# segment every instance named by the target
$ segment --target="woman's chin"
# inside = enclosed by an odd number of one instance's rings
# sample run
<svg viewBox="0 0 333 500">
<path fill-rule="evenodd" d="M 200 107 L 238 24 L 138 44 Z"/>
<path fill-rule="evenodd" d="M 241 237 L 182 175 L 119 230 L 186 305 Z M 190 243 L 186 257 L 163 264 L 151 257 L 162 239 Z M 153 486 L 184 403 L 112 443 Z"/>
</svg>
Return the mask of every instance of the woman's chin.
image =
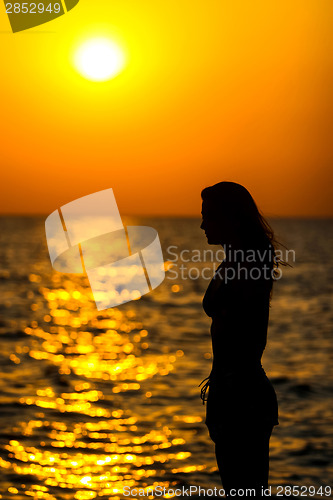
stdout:
<svg viewBox="0 0 333 500">
<path fill-rule="evenodd" d="M 216 238 L 212 237 L 206 235 L 207 239 L 207 243 L 211 245 L 219 245 L 220 243 Z"/>
</svg>

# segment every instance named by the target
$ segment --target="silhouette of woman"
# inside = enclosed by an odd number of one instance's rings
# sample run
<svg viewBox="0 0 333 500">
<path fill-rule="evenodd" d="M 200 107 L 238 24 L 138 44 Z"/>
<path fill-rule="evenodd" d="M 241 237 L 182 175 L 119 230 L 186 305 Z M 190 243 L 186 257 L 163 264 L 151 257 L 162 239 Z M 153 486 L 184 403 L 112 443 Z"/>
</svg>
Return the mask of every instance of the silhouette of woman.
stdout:
<svg viewBox="0 0 333 500">
<path fill-rule="evenodd" d="M 273 231 L 260 213 L 250 193 L 241 185 L 231 182 L 221 182 L 202 191 L 202 228 L 205 232 L 209 244 L 224 246 L 225 258 L 218 268 L 206 291 L 203 301 L 204 312 L 212 318 L 211 330 L 213 357 L 211 374 L 198 385 L 206 382 L 200 391 L 203 404 L 207 401 L 205 424 L 214 443 L 217 463 L 223 487 L 229 496 L 232 489 L 255 489 L 255 497 L 262 497 L 262 488 L 268 488 L 269 463 L 269 442 L 273 427 L 279 425 L 277 400 L 275 392 L 261 364 L 261 358 L 266 345 L 271 293 L 279 262 L 275 255 L 276 243 Z M 209 387 L 208 398 L 205 393 Z"/>
</svg>

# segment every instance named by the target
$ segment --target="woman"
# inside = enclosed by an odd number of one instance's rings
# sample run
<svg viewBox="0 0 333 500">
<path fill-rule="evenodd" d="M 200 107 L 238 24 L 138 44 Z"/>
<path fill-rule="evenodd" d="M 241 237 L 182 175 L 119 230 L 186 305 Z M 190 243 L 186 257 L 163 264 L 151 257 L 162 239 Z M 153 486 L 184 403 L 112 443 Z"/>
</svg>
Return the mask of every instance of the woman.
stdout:
<svg viewBox="0 0 333 500">
<path fill-rule="evenodd" d="M 275 392 L 261 365 L 261 358 L 266 345 L 271 292 L 278 262 L 275 253 L 275 243 L 273 231 L 260 213 L 250 193 L 241 185 L 231 182 L 221 182 L 202 191 L 202 228 L 205 232 L 209 244 L 224 246 L 225 258 L 217 270 L 207 289 L 203 301 L 204 312 L 212 318 L 211 328 L 213 359 L 211 374 L 200 383 L 207 381 L 201 390 L 201 398 L 207 402 L 206 421 L 210 436 L 214 442 L 217 462 L 223 486 L 228 495 L 232 489 L 255 489 L 256 497 L 262 496 L 262 490 L 268 488 L 269 456 L 269 440 L 274 426 L 278 424 L 278 406 Z M 204 397 L 209 386 L 208 398 Z"/>
</svg>

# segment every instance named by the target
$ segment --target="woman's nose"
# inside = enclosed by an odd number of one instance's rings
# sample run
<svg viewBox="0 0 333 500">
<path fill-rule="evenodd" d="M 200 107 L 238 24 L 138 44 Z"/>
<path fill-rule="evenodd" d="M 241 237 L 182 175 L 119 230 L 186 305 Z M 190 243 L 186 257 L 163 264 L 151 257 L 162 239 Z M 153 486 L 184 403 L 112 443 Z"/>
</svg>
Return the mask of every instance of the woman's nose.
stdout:
<svg viewBox="0 0 333 500">
<path fill-rule="evenodd" d="M 202 220 L 200 227 L 202 229 L 204 229 L 204 223 Z"/>
</svg>

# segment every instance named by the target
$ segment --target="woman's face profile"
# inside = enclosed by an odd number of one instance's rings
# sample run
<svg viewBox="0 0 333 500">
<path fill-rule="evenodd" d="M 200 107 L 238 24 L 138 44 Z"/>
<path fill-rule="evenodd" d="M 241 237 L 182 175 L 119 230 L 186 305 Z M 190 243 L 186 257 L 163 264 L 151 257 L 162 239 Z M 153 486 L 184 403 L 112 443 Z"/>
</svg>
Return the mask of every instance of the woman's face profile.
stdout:
<svg viewBox="0 0 333 500">
<path fill-rule="evenodd" d="M 214 213 L 211 207 L 208 207 L 207 202 L 203 201 L 201 215 L 202 213 L 202 222 L 200 227 L 205 233 L 207 240 L 208 244 L 221 244 L 221 235 L 222 237 L 221 230 L 222 222 L 218 221 L 216 217 L 214 217 Z"/>
<path fill-rule="evenodd" d="M 215 245 L 222 245 L 229 242 L 233 239 L 233 234 L 234 232 L 230 220 L 225 216 L 216 213 L 216 210 L 205 201 L 203 201 L 202 206 L 202 222 L 200 228 L 204 230 L 207 240 L 208 244 Z"/>
</svg>

